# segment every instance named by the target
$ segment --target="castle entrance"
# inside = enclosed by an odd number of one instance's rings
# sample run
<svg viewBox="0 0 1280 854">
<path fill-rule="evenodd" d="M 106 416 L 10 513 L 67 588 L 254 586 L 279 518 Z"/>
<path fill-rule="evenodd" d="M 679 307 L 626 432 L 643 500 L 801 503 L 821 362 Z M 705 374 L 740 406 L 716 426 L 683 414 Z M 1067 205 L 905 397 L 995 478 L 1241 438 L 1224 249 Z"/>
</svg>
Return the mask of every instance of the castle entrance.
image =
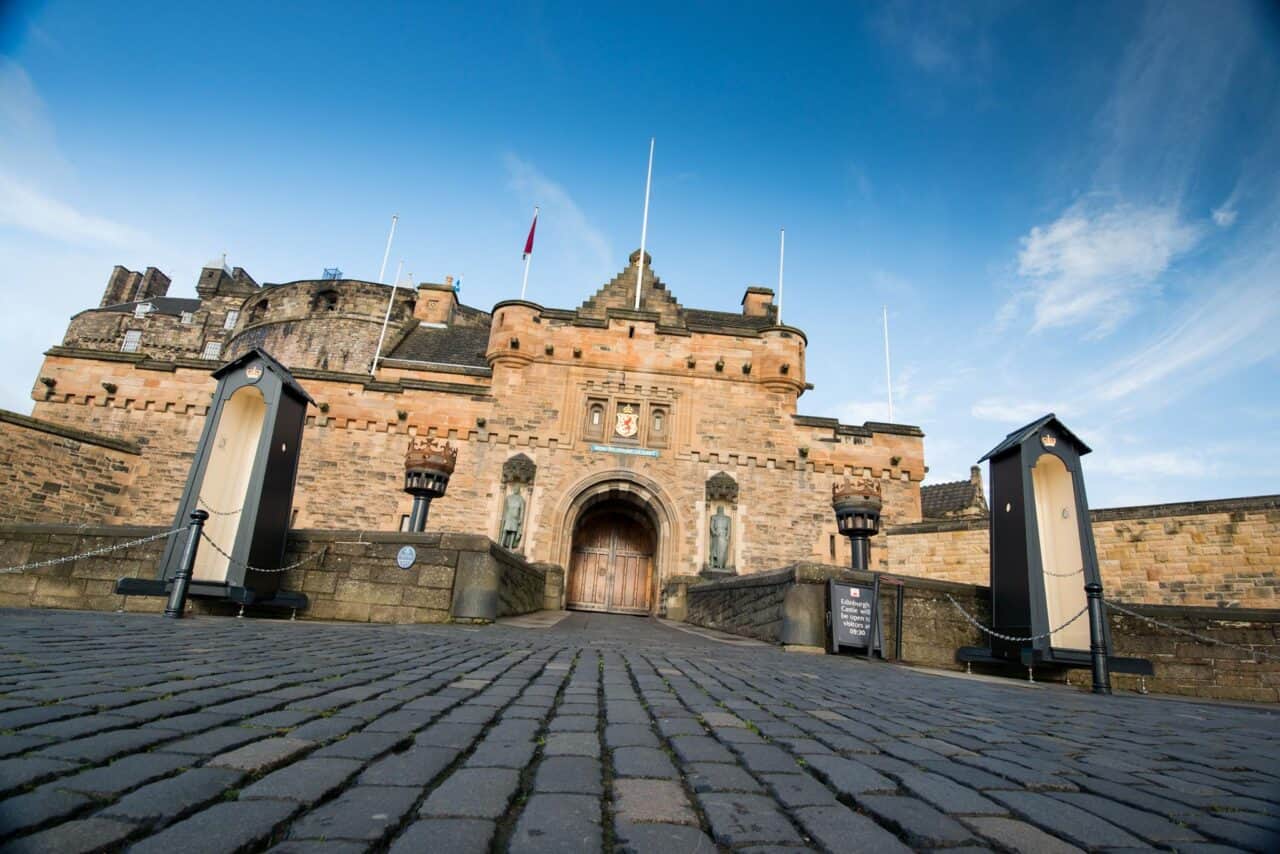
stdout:
<svg viewBox="0 0 1280 854">
<path fill-rule="evenodd" d="M 571 609 L 633 614 L 650 613 L 655 536 L 651 522 L 632 505 L 610 500 L 583 513 L 574 529 L 570 565 L 566 586 L 566 607 Z"/>
</svg>

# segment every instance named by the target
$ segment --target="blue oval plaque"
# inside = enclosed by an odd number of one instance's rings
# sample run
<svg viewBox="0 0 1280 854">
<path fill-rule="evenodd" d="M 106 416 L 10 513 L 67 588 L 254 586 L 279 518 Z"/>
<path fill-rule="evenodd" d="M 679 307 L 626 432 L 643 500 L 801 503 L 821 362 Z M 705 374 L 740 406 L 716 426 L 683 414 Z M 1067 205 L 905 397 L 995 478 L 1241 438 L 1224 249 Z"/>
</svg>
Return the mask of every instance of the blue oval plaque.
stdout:
<svg viewBox="0 0 1280 854">
<path fill-rule="evenodd" d="M 402 569 L 408 569 L 412 567 L 416 559 L 416 549 L 412 546 L 405 545 L 398 551 L 396 559 L 397 565 Z"/>
</svg>

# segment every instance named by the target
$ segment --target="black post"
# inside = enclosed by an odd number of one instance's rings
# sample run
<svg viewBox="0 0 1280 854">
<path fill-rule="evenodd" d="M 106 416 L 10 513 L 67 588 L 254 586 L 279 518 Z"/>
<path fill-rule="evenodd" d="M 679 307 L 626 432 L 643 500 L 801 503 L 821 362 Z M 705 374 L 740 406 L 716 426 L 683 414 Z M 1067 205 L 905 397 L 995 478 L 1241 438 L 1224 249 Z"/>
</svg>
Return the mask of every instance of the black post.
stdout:
<svg viewBox="0 0 1280 854">
<path fill-rule="evenodd" d="M 430 503 L 430 499 L 423 495 L 414 495 L 411 513 L 409 523 L 409 532 L 424 532 Z"/>
<path fill-rule="evenodd" d="M 868 661 L 873 658 L 875 649 L 878 643 L 882 645 L 882 640 L 879 636 L 880 620 L 880 573 L 873 573 L 871 620 L 868 636 L 867 657 Z M 866 545 L 866 539 L 861 541 Z"/>
<path fill-rule="evenodd" d="M 902 640 L 903 626 L 905 586 L 900 581 L 896 586 L 897 593 L 895 607 L 895 642 L 894 657 L 896 661 L 901 661 L 902 655 Z"/>
<path fill-rule="evenodd" d="M 867 536 L 856 534 L 850 537 L 852 569 L 856 571 L 867 571 L 869 564 L 869 540 Z"/>
<path fill-rule="evenodd" d="M 166 618 L 178 619 L 182 618 L 186 602 L 188 587 L 191 580 L 200 537 L 204 523 L 209 517 L 209 513 L 198 508 L 190 513 L 191 521 L 187 530 L 187 540 L 181 561 L 173 579 L 170 595 L 164 614 Z"/>
<path fill-rule="evenodd" d="M 1092 693 L 1109 695 L 1112 693 L 1103 626 L 1103 606 L 1102 597 L 1103 589 L 1100 583 L 1087 583 L 1085 587 L 1087 598 L 1090 633 L 1090 648 L 1092 660 Z"/>
</svg>

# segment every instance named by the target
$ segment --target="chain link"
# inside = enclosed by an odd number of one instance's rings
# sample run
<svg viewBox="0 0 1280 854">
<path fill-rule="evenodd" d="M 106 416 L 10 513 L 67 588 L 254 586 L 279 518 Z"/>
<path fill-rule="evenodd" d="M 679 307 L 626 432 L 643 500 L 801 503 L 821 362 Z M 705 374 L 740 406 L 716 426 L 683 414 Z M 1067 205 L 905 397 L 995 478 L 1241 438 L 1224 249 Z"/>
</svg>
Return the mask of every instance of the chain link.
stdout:
<svg viewBox="0 0 1280 854">
<path fill-rule="evenodd" d="M 1076 570 L 1070 572 L 1062 573 L 1053 572 L 1048 570 L 1043 570 L 1043 574 L 1047 576 L 1061 578 L 1070 578 L 1083 573 L 1083 567 L 1081 567 Z"/>
<path fill-rule="evenodd" d="M 242 511 L 243 508 L 239 508 L 231 511 L 219 511 L 210 506 L 202 496 L 198 496 L 197 501 L 201 505 L 212 515 L 217 516 L 230 516 L 238 514 Z"/>
<path fill-rule="evenodd" d="M 1087 603 L 1078 613 L 1061 625 L 1044 633 L 1027 637 L 1017 637 L 1001 634 L 983 625 L 965 610 L 954 598 L 947 594 L 947 598 L 968 622 L 983 632 L 995 638 L 1011 642 L 1031 642 L 1048 637 L 1068 627 L 1085 614 L 1088 608 Z"/>
<path fill-rule="evenodd" d="M 314 552 L 294 563 L 280 568 L 263 568 L 255 567 L 234 558 L 219 546 L 202 529 L 201 534 L 204 540 L 221 555 L 231 563 L 248 571 L 264 573 L 283 573 L 299 567 L 323 556 L 327 551 L 327 546 L 321 548 L 318 552 Z"/>
<path fill-rule="evenodd" d="M 1247 652 L 1254 656 L 1259 657 L 1280 661 L 1280 657 L 1248 647 L 1223 641 L 1189 631 L 1144 615 L 1107 600 L 1103 600 L 1107 607 L 1123 614 L 1134 617 L 1161 628 L 1207 643 L 1236 649 Z"/>
<path fill-rule="evenodd" d="M 166 532 L 73 555 L 4 568 L 0 568 L 0 574 L 7 574 L 27 571 L 74 561 L 160 540 L 181 532 L 185 528 L 178 528 Z"/>
</svg>

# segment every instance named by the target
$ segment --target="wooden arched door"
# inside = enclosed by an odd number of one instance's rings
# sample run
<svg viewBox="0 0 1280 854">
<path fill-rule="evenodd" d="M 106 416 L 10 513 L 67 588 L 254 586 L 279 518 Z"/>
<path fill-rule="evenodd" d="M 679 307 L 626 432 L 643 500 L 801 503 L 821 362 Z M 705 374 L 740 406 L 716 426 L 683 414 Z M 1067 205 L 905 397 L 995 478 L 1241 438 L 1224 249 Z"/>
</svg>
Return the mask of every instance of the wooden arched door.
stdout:
<svg viewBox="0 0 1280 854">
<path fill-rule="evenodd" d="M 650 613 L 653 557 L 653 537 L 643 524 L 628 515 L 616 511 L 591 514 L 582 520 L 575 531 L 566 596 L 566 607 L 571 609 L 641 614 Z"/>
</svg>

